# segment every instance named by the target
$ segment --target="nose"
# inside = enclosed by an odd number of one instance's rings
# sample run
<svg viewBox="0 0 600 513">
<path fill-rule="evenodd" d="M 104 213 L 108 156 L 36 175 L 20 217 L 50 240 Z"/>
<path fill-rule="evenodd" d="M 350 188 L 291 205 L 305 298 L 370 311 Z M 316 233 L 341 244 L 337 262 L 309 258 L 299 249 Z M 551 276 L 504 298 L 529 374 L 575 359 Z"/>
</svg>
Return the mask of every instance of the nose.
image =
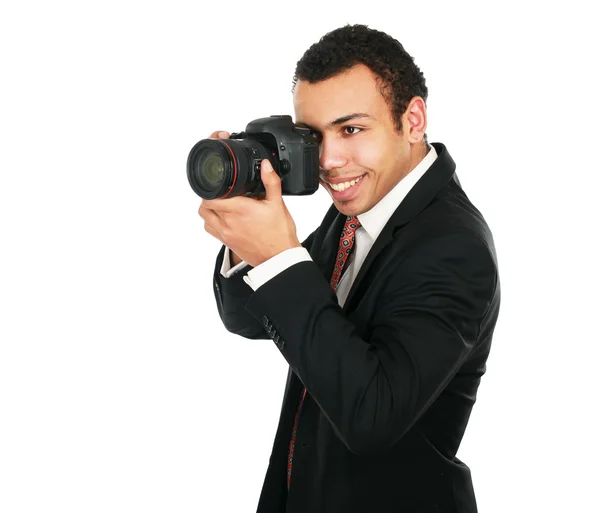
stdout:
<svg viewBox="0 0 600 513">
<path fill-rule="evenodd" d="M 343 145 L 343 141 L 337 141 L 332 138 L 328 138 L 324 135 L 319 148 L 320 169 L 327 171 L 337 168 L 342 168 L 347 164 L 347 159 L 344 153 Z"/>
</svg>

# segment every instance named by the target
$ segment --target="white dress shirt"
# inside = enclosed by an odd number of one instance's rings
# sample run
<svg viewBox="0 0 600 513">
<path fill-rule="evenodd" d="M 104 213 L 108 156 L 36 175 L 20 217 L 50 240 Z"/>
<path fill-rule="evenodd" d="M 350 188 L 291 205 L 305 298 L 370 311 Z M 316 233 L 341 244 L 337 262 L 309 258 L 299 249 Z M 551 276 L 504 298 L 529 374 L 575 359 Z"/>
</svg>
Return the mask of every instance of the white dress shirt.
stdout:
<svg viewBox="0 0 600 513">
<path fill-rule="evenodd" d="M 355 246 L 346 263 L 347 268 L 340 281 L 336 292 L 340 306 L 344 305 L 352 284 L 375 241 L 395 211 L 415 184 L 421 178 L 437 157 L 437 153 L 434 147 L 429 144 L 429 151 L 422 161 L 370 210 L 357 216 L 361 224 L 355 233 Z M 287 249 L 249 271 L 243 279 L 253 290 L 257 290 L 260 286 L 286 269 L 299 262 L 312 260 L 307 250 L 303 247 Z M 232 268 L 230 266 L 230 250 L 226 247 L 221 272 L 226 279 L 245 267 L 247 263 L 243 261 Z"/>
</svg>

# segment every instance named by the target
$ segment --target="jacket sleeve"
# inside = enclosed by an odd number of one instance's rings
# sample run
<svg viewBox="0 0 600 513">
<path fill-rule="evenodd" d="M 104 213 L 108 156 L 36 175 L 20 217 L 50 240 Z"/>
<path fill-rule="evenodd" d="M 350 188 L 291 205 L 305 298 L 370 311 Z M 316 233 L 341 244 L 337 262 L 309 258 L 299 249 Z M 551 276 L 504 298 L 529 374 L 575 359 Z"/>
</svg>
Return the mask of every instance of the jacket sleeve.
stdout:
<svg viewBox="0 0 600 513">
<path fill-rule="evenodd" d="M 492 301 L 496 300 L 497 270 L 493 253 L 481 239 L 470 234 L 447 234 L 421 243 L 406 254 L 371 287 L 377 291 L 369 300 L 368 339 L 364 339 L 339 305 L 333 291 L 314 262 L 302 262 L 291 267 L 258 289 L 246 306 L 256 320 L 271 325 L 280 338 L 278 347 L 331 424 L 338 437 L 355 454 L 366 454 L 388 448 L 398 441 L 442 391 L 477 344 L 480 326 Z"/>
<path fill-rule="evenodd" d="M 254 267 L 250 265 L 228 278 L 223 277 L 220 272 L 226 247 L 222 246 L 216 260 L 213 281 L 213 288 L 219 314 L 226 329 L 230 332 L 249 339 L 265 339 L 270 338 L 262 322 L 258 322 L 246 309 L 246 304 L 254 292 L 250 286 L 244 282 L 243 276 Z M 310 251 L 316 230 L 301 244 Z"/>
</svg>

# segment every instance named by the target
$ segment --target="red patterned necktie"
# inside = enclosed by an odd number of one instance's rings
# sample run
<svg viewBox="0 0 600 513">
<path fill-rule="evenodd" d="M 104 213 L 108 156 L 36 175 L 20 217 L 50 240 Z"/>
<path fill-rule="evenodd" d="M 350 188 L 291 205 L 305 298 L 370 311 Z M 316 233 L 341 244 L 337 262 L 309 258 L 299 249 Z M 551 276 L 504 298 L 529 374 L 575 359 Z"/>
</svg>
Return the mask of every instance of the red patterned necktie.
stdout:
<svg viewBox="0 0 600 513">
<path fill-rule="evenodd" d="M 342 275 L 346 268 L 345 265 L 350 254 L 354 246 L 355 238 L 355 232 L 361 225 L 357 218 L 348 216 L 344 225 L 340 239 L 336 260 L 330 283 L 334 291 L 336 291 Z M 287 476 L 287 486 L 289 491 L 291 477 L 291 473 L 295 442 L 299 416 L 307 391 L 304 387 L 295 417 L 289 448 Z"/>
</svg>

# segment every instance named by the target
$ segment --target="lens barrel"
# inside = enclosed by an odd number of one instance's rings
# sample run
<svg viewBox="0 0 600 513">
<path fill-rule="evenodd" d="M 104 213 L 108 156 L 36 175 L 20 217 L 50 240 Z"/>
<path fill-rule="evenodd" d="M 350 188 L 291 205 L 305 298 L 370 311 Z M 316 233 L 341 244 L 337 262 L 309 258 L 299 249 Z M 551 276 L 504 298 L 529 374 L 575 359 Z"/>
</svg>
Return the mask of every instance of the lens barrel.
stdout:
<svg viewBox="0 0 600 513">
<path fill-rule="evenodd" d="M 272 157 L 266 147 L 256 140 L 251 141 L 231 139 L 205 139 L 198 142 L 192 149 L 188 157 L 187 168 L 187 174 L 190 185 L 196 194 L 204 199 L 218 199 L 243 195 L 249 195 L 264 191 L 260 177 L 260 161 L 265 158 Z"/>
</svg>

